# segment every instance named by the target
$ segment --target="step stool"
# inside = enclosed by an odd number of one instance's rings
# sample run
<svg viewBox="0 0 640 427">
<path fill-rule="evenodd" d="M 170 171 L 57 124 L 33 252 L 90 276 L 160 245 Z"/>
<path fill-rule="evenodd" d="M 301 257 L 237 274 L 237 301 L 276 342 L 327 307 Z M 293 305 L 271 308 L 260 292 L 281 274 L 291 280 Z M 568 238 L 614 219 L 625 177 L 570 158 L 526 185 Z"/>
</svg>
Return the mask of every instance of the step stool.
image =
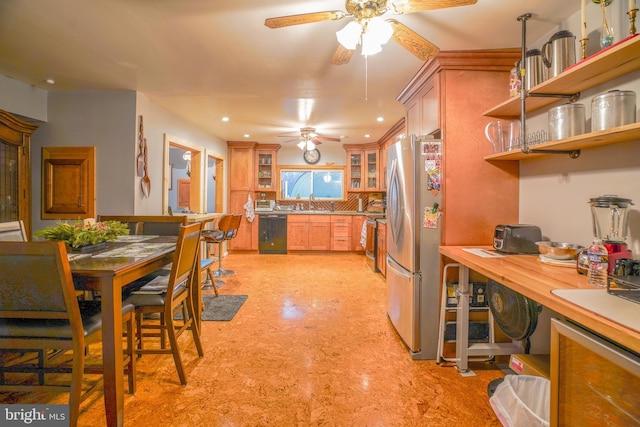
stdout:
<svg viewBox="0 0 640 427">
<path fill-rule="evenodd" d="M 451 263 L 444 266 L 443 272 L 438 345 L 436 363 L 443 361 L 455 361 L 457 370 L 462 374 L 474 375 L 468 368 L 468 361 L 489 361 L 498 355 L 507 355 L 523 352 L 520 342 L 502 343 L 495 343 L 494 320 L 489 306 L 477 307 L 470 306 L 469 274 L 469 268 L 459 263 Z M 469 311 L 487 311 L 488 335 L 487 342 L 469 343 Z M 456 358 L 445 358 L 443 354 L 447 325 L 446 312 L 456 312 Z M 455 297 L 457 301 L 456 307 L 447 305 L 448 296 L 447 273 L 448 268 L 458 268 L 458 286 Z"/>
</svg>

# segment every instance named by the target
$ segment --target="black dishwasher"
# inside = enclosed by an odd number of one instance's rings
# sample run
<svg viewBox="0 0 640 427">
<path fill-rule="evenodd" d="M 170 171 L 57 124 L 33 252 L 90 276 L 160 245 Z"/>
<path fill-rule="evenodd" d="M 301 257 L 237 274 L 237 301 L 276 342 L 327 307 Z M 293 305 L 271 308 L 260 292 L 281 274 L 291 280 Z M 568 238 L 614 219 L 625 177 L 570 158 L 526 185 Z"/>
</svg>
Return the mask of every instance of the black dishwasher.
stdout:
<svg viewBox="0 0 640 427">
<path fill-rule="evenodd" d="M 264 254 L 287 254 L 287 216 L 283 214 L 259 214 L 259 238 L 258 243 L 259 253 Z"/>
</svg>

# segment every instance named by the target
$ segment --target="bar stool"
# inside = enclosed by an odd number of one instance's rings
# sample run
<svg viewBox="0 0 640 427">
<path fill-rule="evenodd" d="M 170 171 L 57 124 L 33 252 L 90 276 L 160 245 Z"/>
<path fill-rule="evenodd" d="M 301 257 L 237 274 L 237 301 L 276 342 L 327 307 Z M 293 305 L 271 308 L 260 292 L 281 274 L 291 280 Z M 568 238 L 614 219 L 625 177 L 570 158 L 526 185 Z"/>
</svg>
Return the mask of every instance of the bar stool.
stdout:
<svg viewBox="0 0 640 427">
<path fill-rule="evenodd" d="M 222 242 L 225 241 L 228 234 L 232 234 L 233 215 L 229 214 L 221 217 L 218 222 L 218 227 L 213 230 L 204 230 L 202 234 L 202 240 L 206 243 L 207 251 L 207 258 L 203 259 L 203 263 L 208 259 L 210 262 L 207 270 L 207 274 L 212 282 L 214 289 L 217 287 L 221 287 L 225 283 L 221 280 L 217 280 L 216 278 L 225 277 L 225 270 L 223 270 L 221 266 L 222 252 Z M 218 265 L 218 269 L 212 272 L 210 270 L 216 257 L 213 257 L 210 247 L 213 243 L 218 245 L 217 257 Z"/>
<path fill-rule="evenodd" d="M 232 218 L 230 224 L 226 232 L 224 232 L 223 239 L 222 241 L 229 241 L 237 236 L 242 217 L 242 214 L 232 214 L 230 215 Z M 235 274 L 235 272 L 231 270 L 226 270 L 222 269 L 220 259 L 221 261 L 221 251 L 220 251 L 222 242 L 219 242 L 219 253 L 218 251 L 219 262 L 218 269 L 213 272 L 214 277 L 227 277 Z"/>
</svg>

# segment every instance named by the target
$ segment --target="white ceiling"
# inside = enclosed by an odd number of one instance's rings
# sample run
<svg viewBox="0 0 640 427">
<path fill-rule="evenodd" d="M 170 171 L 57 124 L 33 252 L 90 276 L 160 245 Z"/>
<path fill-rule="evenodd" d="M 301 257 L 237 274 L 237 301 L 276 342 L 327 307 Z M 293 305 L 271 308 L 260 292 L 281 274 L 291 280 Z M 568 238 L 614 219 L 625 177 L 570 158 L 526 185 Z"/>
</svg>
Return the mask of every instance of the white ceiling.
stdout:
<svg viewBox="0 0 640 427">
<path fill-rule="evenodd" d="M 367 65 L 358 51 L 347 65 L 331 65 L 330 60 L 337 46 L 335 33 L 351 19 L 314 23 L 277 29 L 264 27 L 265 18 L 303 13 L 345 9 L 345 1 L 244 0 L 1 0 L 0 5 L 0 74 L 48 90 L 131 90 L 140 92 L 156 103 L 225 140 L 243 140 L 248 133 L 250 140 L 265 143 L 281 143 L 289 139 L 278 135 L 298 132 L 299 127 L 312 126 L 323 136 L 342 137 L 342 143 L 360 143 L 377 140 L 404 115 L 403 107 L 395 98 L 423 63 L 391 40 L 381 53 L 370 57 Z M 457 50 L 520 47 L 522 26 L 516 17 L 530 11 L 535 17 L 527 22 L 528 41 L 537 40 L 579 9 L 579 1 L 535 0 L 480 0 L 474 5 L 395 16 L 400 21 L 443 50 Z M 55 86 L 45 84 L 47 78 L 55 79 Z M 220 120 L 224 115 L 231 119 L 226 124 Z M 385 122 L 375 122 L 380 115 Z"/>
</svg>

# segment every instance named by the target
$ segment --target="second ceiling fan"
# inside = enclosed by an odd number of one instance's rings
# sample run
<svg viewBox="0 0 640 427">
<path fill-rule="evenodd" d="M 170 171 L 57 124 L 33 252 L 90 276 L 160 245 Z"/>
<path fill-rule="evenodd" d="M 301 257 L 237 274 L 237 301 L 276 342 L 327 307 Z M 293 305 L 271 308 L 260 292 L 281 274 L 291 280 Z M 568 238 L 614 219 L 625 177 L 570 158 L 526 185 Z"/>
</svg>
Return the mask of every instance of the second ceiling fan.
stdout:
<svg viewBox="0 0 640 427">
<path fill-rule="evenodd" d="M 382 20 L 381 16 L 388 12 L 396 14 L 402 14 L 476 4 L 477 0 L 346 0 L 346 12 L 335 10 L 269 18 L 265 20 L 265 25 L 273 29 L 302 24 L 333 20 L 338 20 L 348 17 L 355 18 L 347 26 L 338 32 L 339 45 L 331 60 L 331 64 L 340 65 L 348 63 L 355 50 L 357 44 L 362 44 L 363 56 L 379 52 L 382 45 L 390 38 L 424 62 L 434 56 L 440 51 L 436 46 L 395 19 Z"/>
</svg>

